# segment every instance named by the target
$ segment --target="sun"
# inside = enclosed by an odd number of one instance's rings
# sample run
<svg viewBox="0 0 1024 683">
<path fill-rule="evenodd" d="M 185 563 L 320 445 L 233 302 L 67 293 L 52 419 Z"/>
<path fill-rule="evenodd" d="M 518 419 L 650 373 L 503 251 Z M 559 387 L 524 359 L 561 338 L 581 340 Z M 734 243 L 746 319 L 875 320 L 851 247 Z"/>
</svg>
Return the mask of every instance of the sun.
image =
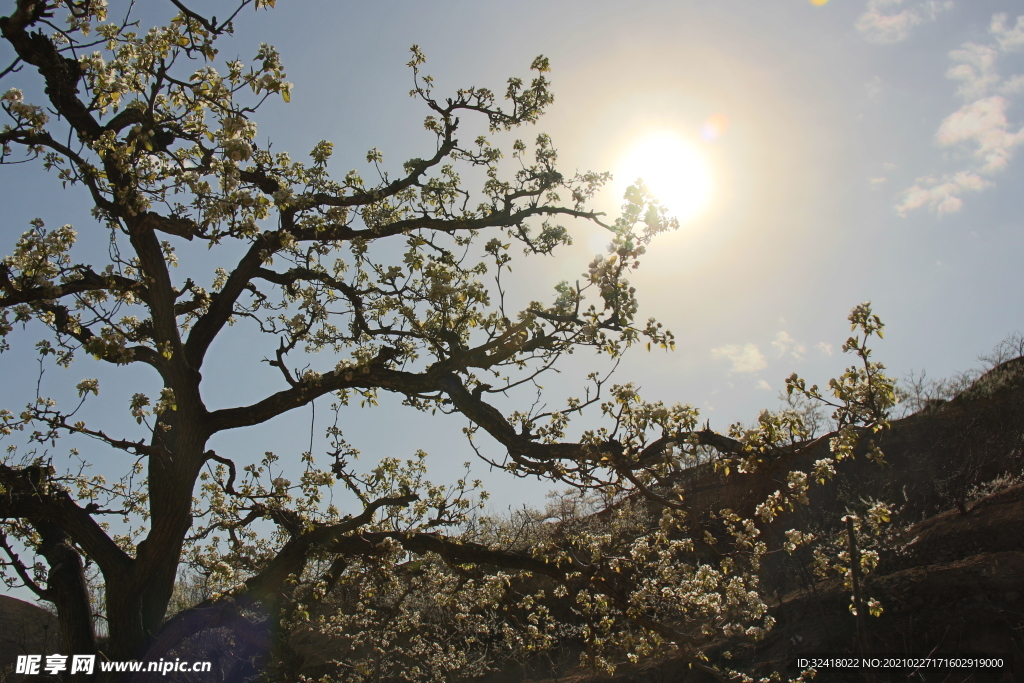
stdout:
<svg viewBox="0 0 1024 683">
<path fill-rule="evenodd" d="M 659 131 L 648 135 L 636 141 L 624 154 L 618 166 L 615 176 L 622 191 L 640 178 L 659 201 L 683 224 L 698 218 L 709 206 L 713 197 L 714 187 L 712 170 L 704 154 L 680 135 L 670 131 Z"/>
</svg>

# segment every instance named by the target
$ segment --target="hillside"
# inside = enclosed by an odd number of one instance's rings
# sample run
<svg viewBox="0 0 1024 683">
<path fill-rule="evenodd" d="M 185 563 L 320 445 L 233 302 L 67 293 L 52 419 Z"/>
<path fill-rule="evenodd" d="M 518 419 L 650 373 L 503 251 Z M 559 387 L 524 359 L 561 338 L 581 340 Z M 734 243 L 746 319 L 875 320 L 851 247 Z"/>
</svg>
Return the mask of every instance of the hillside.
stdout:
<svg viewBox="0 0 1024 683">
<path fill-rule="evenodd" d="M 1024 486 L 1018 485 L 976 501 L 966 516 L 955 510 L 935 515 L 902 531 L 902 544 L 869 579 L 867 590 L 885 605 L 884 615 L 869 620 L 869 641 L 873 652 L 892 654 L 940 653 L 967 656 L 1005 655 L 1014 660 L 1014 670 L 996 675 L 957 673 L 876 676 L 875 681 L 941 681 L 952 683 L 1024 680 L 1024 533 Z M 798 657 L 824 653 L 854 653 L 856 640 L 855 620 L 848 611 L 850 596 L 838 581 L 820 582 L 781 595 L 772 611 L 778 624 L 760 644 L 723 643 L 710 652 L 712 660 L 727 663 L 723 653 L 732 653 L 731 665 L 763 676 L 777 670 L 796 677 L 795 661 Z M 590 681 L 613 680 L 619 683 L 701 683 L 714 680 L 669 658 L 639 669 L 623 670 L 611 680 L 581 674 L 556 680 Z M 865 681 L 863 674 L 821 672 L 816 681 Z"/>
<path fill-rule="evenodd" d="M 60 634 L 55 615 L 30 603 L 0 594 L 0 681 L 18 680 L 24 677 L 13 675 L 14 665 L 18 655 L 35 654 L 43 655 L 61 653 Z M 38 676 L 35 680 L 44 680 Z"/>
<path fill-rule="evenodd" d="M 866 582 L 865 593 L 882 601 L 884 615 L 867 620 L 869 650 L 891 654 L 1007 655 L 1013 662 L 1013 672 L 981 674 L 958 672 L 876 675 L 873 681 L 941 681 L 948 683 L 1024 680 L 1024 429 L 1024 359 L 1018 358 L 991 369 L 957 397 L 894 422 L 879 440 L 886 457 L 881 467 L 861 457 L 840 464 L 834 481 L 813 491 L 810 506 L 776 520 L 768 534 L 777 549 L 784 529 L 810 527 L 821 536 L 837 532 L 848 509 L 871 499 L 892 502 L 900 509 L 890 549 Z M 799 655 L 857 652 L 856 623 L 849 610 L 850 594 L 837 580 L 823 581 L 811 575 L 808 553 L 774 551 L 765 564 L 764 583 L 774 597 L 773 612 L 778 624 L 759 644 L 723 642 L 710 650 L 711 660 L 764 676 L 775 670 L 798 676 L 794 661 Z M 727 506 L 749 514 L 757 502 L 783 484 L 782 480 L 756 475 L 722 476 L 706 465 L 683 472 L 693 507 L 704 513 Z M 633 683 L 701 682 L 714 680 L 671 658 L 639 668 L 622 667 L 612 680 L 579 673 L 549 680 Z M 823 671 L 816 681 L 866 681 L 863 673 L 849 674 Z M 825 443 L 795 463 L 804 470 L 828 448 Z"/>
</svg>

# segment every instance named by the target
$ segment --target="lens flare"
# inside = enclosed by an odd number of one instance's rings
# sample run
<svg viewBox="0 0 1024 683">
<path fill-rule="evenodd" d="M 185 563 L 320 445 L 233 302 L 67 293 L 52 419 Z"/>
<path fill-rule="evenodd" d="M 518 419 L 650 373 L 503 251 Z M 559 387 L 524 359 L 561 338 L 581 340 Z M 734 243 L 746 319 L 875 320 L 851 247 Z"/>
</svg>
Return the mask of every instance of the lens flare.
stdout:
<svg viewBox="0 0 1024 683">
<path fill-rule="evenodd" d="M 704 139 L 710 141 L 716 140 L 726 132 L 729 126 L 729 119 L 723 114 L 718 113 L 709 116 L 703 125 L 701 130 L 701 134 Z"/>
<path fill-rule="evenodd" d="M 830 0 L 810 0 L 811 4 L 815 6 L 824 6 Z"/>
</svg>

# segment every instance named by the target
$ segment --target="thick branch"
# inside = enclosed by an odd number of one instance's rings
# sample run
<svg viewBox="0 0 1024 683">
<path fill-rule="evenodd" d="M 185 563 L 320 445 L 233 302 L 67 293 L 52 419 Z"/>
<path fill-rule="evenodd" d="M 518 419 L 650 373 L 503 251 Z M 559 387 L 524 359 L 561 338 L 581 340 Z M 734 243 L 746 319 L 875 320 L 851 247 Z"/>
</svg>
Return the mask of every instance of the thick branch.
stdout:
<svg viewBox="0 0 1024 683">
<path fill-rule="evenodd" d="M 514 211 L 505 210 L 493 212 L 478 218 L 440 218 L 423 216 L 396 221 L 386 225 L 363 229 L 354 229 L 347 225 L 341 225 L 311 228 L 296 228 L 293 232 L 294 236 L 301 241 L 318 240 L 348 240 L 357 238 L 368 241 L 406 233 L 413 230 L 428 230 L 445 233 L 450 233 L 518 225 L 533 217 L 558 215 L 586 219 L 600 223 L 599 219 L 603 214 L 598 212 L 580 211 L 564 207 L 550 206 L 535 206 Z M 320 202 L 319 205 L 330 206 L 337 205 L 349 198 L 337 198 L 336 200 Z"/>
<path fill-rule="evenodd" d="M 52 601 L 52 594 L 46 589 L 38 585 L 30 575 L 27 568 L 18 555 L 10 546 L 4 533 L 0 529 L 0 547 L 4 550 L 10 560 L 4 564 L 13 567 L 25 587 L 29 588 L 39 599 Z"/>
<path fill-rule="evenodd" d="M 36 522 L 51 522 L 60 525 L 79 546 L 97 563 L 108 578 L 124 576 L 133 563 L 133 559 L 118 546 L 103 530 L 86 510 L 77 505 L 67 492 L 58 488 L 48 481 L 51 469 L 43 466 L 36 467 L 14 468 L 0 463 L 0 482 L 6 491 L 0 498 L 0 518 L 21 518 Z"/>
<path fill-rule="evenodd" d="M 29 34 L 26 29 L 42 17 L 46 4 L 38 0 L 19 0 L 16 12 L 10 16 L 0 18 L 0 31 L 14 49 L 21 60 L 38 68 L 46 83 L 46 93 L 57 112 L 70 123 L 82 140 L 94 140 L 102 134 L 102 127 L 93 117 L 86 106 L 78 97 L 78 82 L 82 76 L 81 68 L 76 60 L 62 56 L 52 41 L 41 32 Z"/>
<path fill-rule="evenodd" d="M 155 342 L 170 344 L 173 359 L 177 365 L 183 360 L 178 356 L 181 344 L 176 321 L 175 304 L 176 297 L 162 249 L 155 232 L 164 225 L 163 217 L 148 212 L 128 221 L 130 239 L 149 287 L 150 297 L 148 304 L 150 309 Z"/>
<path fill-rule="evenodd" d="M 401 496 L 378 499 L 367 506 L 361 514 L 337 524 L 317 527 L 310 531 L 302 532 L 301 525 L 297 530 L 287 519 L 282 525 L 294 534 L 262 571 L 245 582 L 245 593 L 235 597 L 247 602 L 260 602 L 277 597 L 289 576 L 298 576 L 304 568 L 309 555 L 314 549 L 327 548 L 341 536 L 370 522 L 378 509 L 387 506 L 406 506 L 419 499 L 414 493 Z M 272 513 L 275 511 L 267 511 L 279 524 L 283 523 Z"/>
<path fill-rule="evenodd" d="M 325 394 L 345 388 L 380 388 L 402 394 L 420 394 L 438 391 L 441 387 L 439 375 L 429 372 L 421 374 L 387 369 L 378 365 L 371 364 L 360 367 L 333 370 L 312 381 L 301 381 L 295 386 L 278 392 L 254 404 L 246 406 L 213 411 L 209 417 L 210 433 L 260 424 L 295 408 L 303 406 Z"/>
<path fill-rule="evenodd" d="M 62 155 L 77 166 L 79 173 L 78 177 L 88 188 L 93 201 L 97 207 L 109 213 L 114 213 L 117 205 L 104 195 L 97 181 L 98 175 L 95 168 L 83 157 L 66 145 L 57 141 L 46 131 L 13 130 L 0 134 L 0 143 L 15 142 L 28 146 L 40 145 L 49 148 Z"/>
<path fill-rule="evenodd" d="M 624 451 L 623 446 L 617 441 L 608 441 L 600 444 L 558 443 L 537 443 L 527 436 L 518 433 L 499 411 L 469 392 L 456 375 L 447 375 L 443 381 L 443 388 L 459 411 L 481 427 L 506 448 L 512 458 L 533 468 L 548 469 L 557 461 L 598 461 L 602 455 L 621 461 Z M 524 458 L 533 461 L 524 463 Z"/>
<path fill-rule="evenodd" d="M 185 343 L 185 359 L 191 367 L 198 370 L 201 366 L 206 353 L 209 347 L 233 313 L 235 304 L 259 269 L 266 258 L 280 247 L 280 237 L 275 233 L 266 233 L 255 240 L 229 276 L 222 290 L 211 297 L 209 308 L 195 323 Z"/>
<path fill-rule="evenodd" d="M 52 304 L 44 301 L 37 304 L 39 308 L 54 315 L 54 328 L 59 332 L 67 335 L 83 344 L 96 336 L 90 329 L 80 326 L 72 321 L 69 310 L 66 306 Z M 163 359 L 157 352 L 147 346 L 137 345 L 125 348 L 131 355 L 131 359 L 143 362 L 159 370 L 163 365 Z M 104 356 L 102 359 L 112 363 L 121 363 L 119 356 L 112 358 Z"/>
<path fill-rule="evenodd" d="M 11 279 L 11 271 L 8 265 L 0 263 L 0 290 L 7 295 L 0 297 L 0 308 L 26 303 L 55 300 L 71 295 L 94 291 L 117 292 L 131 292 L 142 301 L 148 301 L 148 292 L 142 283 L 119 275 L 99 275 L 87 266 L 78 266 L 74 269 L 78 277 L 57 285 L 18 287 L 16 281 Z"/>
<path fill-rule="evenodd" d="M 460 565 L 467 564 L 487 565 L 533 572 L 561 580 L 565 579 L 566 571 L 553 564 L 524 554 L 507 551 L 493 550 L 483 544 L 453 540 L 439 534 L 398 532 L 377 532 L 343 537 L 326 546 L 329 551 L 345 555 L 373 556 L 386 552 L 382 543 L 389 539 L 396 541 L 407 551 L 422 554 L 430 552 L 438 554 L 448 563 Z"/>
<path fill-rule="evenodd" d="M 92 615 L 81 557 L 71 543 L 71 538 L 62 524 L 38 519 L 32 522 L 41 536 L 40 552 L 46 559 L 50 567 L 47 577 L 48 597 L 57 608 L 60 629 L 65 651 L 76 653 L 93 653 L 96 646 L 92 622 Z M 82 680 L 76 676 L 73 680 Z"/>
</svg>

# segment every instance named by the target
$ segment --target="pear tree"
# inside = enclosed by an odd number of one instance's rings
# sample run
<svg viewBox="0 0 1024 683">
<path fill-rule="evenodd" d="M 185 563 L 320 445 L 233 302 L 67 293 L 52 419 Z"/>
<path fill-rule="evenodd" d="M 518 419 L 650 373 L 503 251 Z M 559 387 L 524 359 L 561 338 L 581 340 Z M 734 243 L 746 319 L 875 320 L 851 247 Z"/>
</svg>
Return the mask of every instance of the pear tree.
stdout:
<svg viewBox="0 0 1024 683">
<path fill-rule="evenodd" d="M 59 400 L 42 392 L 26 405 L 0 406 L 0 562 L 7 585 L 26 587 L 57 610 L 64 651 L 114 661 L 150 661 L 204 651 L 203 633 L 220 632 L 226 651 L 223 680 L 251 680 L 268 670 L 294 681 L 284 653 L 290 633 L 318 632 L 340 653 L 331 676 L 348 681 L 468 678 L 568 639 L 582 644 L 585 663 L 608 672 L 619 663 L 672 652 L 723 681 L 735 676 L 708 664 L 703 649 L 722 637 L 760 637 L 773 623 L 758 585 L 762 525 L 803 498 L 812 479 L 830 477 L 830 461 L 798 474 L 748 518 L 721 510 L 713 534 L 673 482 L 673 472 L 699 449 L 713 449 L 721 469 L 754 471 L 766 460 L 802 452 L 800 416 L 764 413 L 755 428 L 724 435 L 700 428 L 695 408 L 644 401 L 636 388 L 593 373 L 581 396 L 549 409 L 534 401 L 535 379 L 555 369 L 564 355 L 584 348 L 615 361 L 632 346 L 673 348 L 673 336 L 656 321 L 642 319 L 630 276 L 653 238 L 677 225 L 639 183 L 627 192 L 621 215 L 611 220 L 590 207 L 607 173 L 560 173 L 553 141 L 543 133 L 500 150 L 495 140 L 534 125 L 553 100 L 545 57 L 497 91 L 475 86 L 440 94 L 415 45 L 408 66 L 433 144 L 395 171 L 375 147 L 366 156 L 377 177 L 329 173 L 334 145 L 325 140 L 296 158 L 258 141 L 258 108 L 269 98 L 291 99 L 280 54 L 266 43 L 255 47 L 252 60 L 222 59 L 217 49 L 240 12 L 270 10 L 273 0 L 244 0 L 224 19 L 169 0 L 163 27 L 141 29 L 130 3 L 108 8 L 105 0 L 10 0 L 0 28 L 11 64 L 1 72 L 0 173 L 36 163 L 54 180 L 39 193 L 77 193 L 92 209 L 57 228 L 35 220 L 7 247 L 0 268 L 0 364 L 35 353 L 50 382 L 66 384 Z M 579 492 L 589 514 L 564 515 L 559 524 L 500 524 L 479 518 L 478 484 L 466 478 L 440 485 L 429 482 L 423 452 L 404 460 L 358 451 L 344 437 L 363 405 L 387 393 L 401 400 L 392 423 L 401 424 L 402 410 L 460 414 L 479 457 L 514 476 L 535 477 Z M 882 428 L 893 390 L 864 342 L 882 326 L 865 305 L 850 318 L 862 333 L 847 348 L 864 361 L 823 392 L 792 377 L 789 390 L 836 407 L 835 457 L 851 454 L 857 438 Z M 256 427 L 319 400 L 334 411 L 325 452 L 297 455 L 287 478 L 273 453 L 217 452 L 210 441 L 222 433 Z M 558 253 L 580 220 L 607 229 L 611 244 L 575 282 L 556 283 L 549 297 L 513 307 L 506 293 L 534 259 Z M 241 343 L 263 349 L 277 379 L 262 396 L 239 391 L 228 407 L 209 408 L 205 396 L 237 371 L 208 363 L 213 343 Z M 102 404 L 108 377 L 148 377 L 129 401 L 81 416 L 83 404 Z M 183 571 L 203 581 L 203 594 L 183 605 L 176 589 Z M 81 466 L 85 447 L 94 461 L 126 463 L 114 475 Z M 603 426 L 574 433 L 571 420 L 589 409 Z M 354 504 L 332 505 L 331 490 L 345 491 Z"/>
</svg>

